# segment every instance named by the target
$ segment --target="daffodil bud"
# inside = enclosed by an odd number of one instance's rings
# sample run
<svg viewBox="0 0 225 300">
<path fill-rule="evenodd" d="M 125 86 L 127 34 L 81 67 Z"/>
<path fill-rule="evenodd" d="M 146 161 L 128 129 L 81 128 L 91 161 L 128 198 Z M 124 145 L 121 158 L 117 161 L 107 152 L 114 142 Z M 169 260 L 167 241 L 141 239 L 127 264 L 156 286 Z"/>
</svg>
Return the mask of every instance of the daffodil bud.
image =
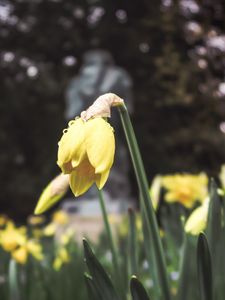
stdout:
<svg viewBox="0 0 225 300">
<path fill-rule="evenodd" d="M 185 227 L 185 231 L 193 235 L 197 235 L 206 228 L 208 214 L 209 202 L 209 198 L 207 197 L 203 204 L 194 210 L 191 214 L 186 222 Z"/>
<path fill-rule="evenodd" d="M 156 175 L 158 176 L 155 176 L 152 182 L 150 189 L 150 194 L 152 202 L 153 208 L 156 210 L 158 208 L 160 197 L 160 193 L 162 185 L 162 177 L 160 175 Z"/>
<path fill-rule="evenodd" d="M 62 198 L 67 191 L 69 187 L 69 177 L 68 175 L 60 174 L 49 183 L 42 193 L 38 201 L 37 205 L 35 209 L 35 214 L 40 214 L 47 210 L 49 208 Z"/>
</svg>

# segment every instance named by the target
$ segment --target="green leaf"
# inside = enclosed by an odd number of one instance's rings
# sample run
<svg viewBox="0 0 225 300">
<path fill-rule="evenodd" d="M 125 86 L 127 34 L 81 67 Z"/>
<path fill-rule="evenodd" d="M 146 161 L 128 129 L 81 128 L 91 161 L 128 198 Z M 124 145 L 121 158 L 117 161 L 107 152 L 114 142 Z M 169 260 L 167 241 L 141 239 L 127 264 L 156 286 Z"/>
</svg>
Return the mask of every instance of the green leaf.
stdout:
<svg viewBox="0 0 225 300">
<path fill-rule="evenodd" d="M 155 299 L 156 298 L 160 298 L 161 291 L 156 287 L 160 286 L 160 281 L 158 277 L 157 268 L 157 262 L 155 258 L 155 255 L 153 247 L 153 241 L 151 232 L 149 232 L 149 229 L 146 222 L 146 218 L 145 217 L 143 208 L 141 206 L 142 222 L 142 227 L 144 239 L 143 241 L 144 243 L 144 247 L 146 258 L 148 262 L 149 275 L 152 280 L 153 280 L 154 286 L 155 288 L 151 289 L 153 290 L 151 291 Z"/>
<path fill-rule="evenodd" d="M 203 233 L 200 233 L 198 240 L 197 253 L 198 274 L 199 281 L 200 287 L 200 292 L 201 300 L 212 300 L 212 294 L 213 296 L 212 287 L 212 276 L 211 259 L 208 244 L 206 237 Z"/>
<path fill-rule="evenodd" d="M 132 276 L 130 283 L 130 286 L 132 298 L 134 300 L 150 300 L 150 299 L 144 287 L 140 281 L 138 280 L 136 276 Z"/>
<path fill-rule="evenodd" d="M 92 278 L 95 287 L 98 292 L 104 300 L 119 300 L 119 299 L 111 281 L 109 277 L 93 253 L 87 241 L 84 238 L 83 242 L 85 259 L 88 268 Z"/>
<path fill-rule="evenodd" d="M 17 264 L 15 260 L 11 259 L 9 263 L 9 271 L 8 275 L 9 285 L 9 300 L 19 300 L 20 298 L 19 290 L 18 279 L 18 275 Z"/>
<path fill-rule="evenodd" d="M 163 248 L 162 242 L 160 236 L 159 229 L 155 213 L 152 204 L 149 191 L 148 182 L 142 158 L 140 153 L 139 148 L 134 131 L 130 118 L 129 114 L 125 105 L 118 106 L 119 111 L 123 128 L 126 138 L 134 169 L 139 189 L 141 202 L 141 206 L 143 207 L 144 215 L 147 225 L 148 233 L 152 235 L 152 246 L 156 263 L 157 270 L 157 274 L 160 282 L 160 290 L 162 291 L 163 299 L 166 300 L 171 300 L 171 295 L 168 276 L 167 272 L 165 254 Z"/>
<path fill-rule="evenodd" d="M 218 234 L 219 236 L 221 234 L 222 226 L 221 201 L 217 191 L 217 186 L 214 180 L 212 178 L 210 185 L 210 199 L 208 217 L 207 228 L 206 230 L 209 243 L 209 245 L 212 255 L 215 250 L 216 249 L 214 249 L 217 243 L 218 239 Z"/>
<path fill-rule="evenodd" d="M 199 299 L 199 290 L 197 282 L 197 272 L 196 259 L 192 259 L 196 257 L 196 250 L 197 238 L 186 233 L 184 241 L 181 255 L 180 268 L 180 275 L 178 283 L 178 290 L 176 299 L 178 300 L 182 300 Z"/>
<path fill-rule="evenodd" d="M 213 296 L 218 300 L 224 300 L 225 288 L 224 282 L 225 282 L 224 270 L 225 266 L 225 261 L 224 248 L 225 244 L 224 223 L 224 200 L 219 195 L 217 190 L 217 186 L 213 179 L 211 180 L 210 189 L 210 200 L 208 216 L 208 220 L 206 232 L 207 237 L 210 251 L 211 255 L 212 266 L 213 282 Z"/>
<path fill-rule="evenodd" d="M 87 287 L 88 295 L 89 299 L 92 300 L 103 300 L 102 296 L 98 293 L 98 290 L 97 290 L 92 278 L 92 277 L 87 274 L 84 274 L 85 282 Z"/>
</svg>

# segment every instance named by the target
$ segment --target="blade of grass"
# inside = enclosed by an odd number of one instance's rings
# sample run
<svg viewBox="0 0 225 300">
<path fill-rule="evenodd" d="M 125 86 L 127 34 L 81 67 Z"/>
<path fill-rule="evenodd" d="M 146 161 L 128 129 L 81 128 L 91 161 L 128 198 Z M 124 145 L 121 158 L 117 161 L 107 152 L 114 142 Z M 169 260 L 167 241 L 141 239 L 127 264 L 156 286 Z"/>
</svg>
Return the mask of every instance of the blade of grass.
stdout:
<svg viewBox="0 0 225 300">
<path fill-rule="evenodd" d="M 197 269 L 195 255 L 196 255 L 197 237 L 186 234 L 184 240 L 181 253 L 180 268 L 179 266 L 180 274 L 178 284 L 178 290 L 176 298 L 176 300 L 182 300 L 199 299 L 199 291 L 197 281 Z"/>
<path fill-rule="evenodd" d="M 87 287 L 88 295 L 89 299 L 92 300 L 103 300 L 103 297 L 102 299 L 101 294 L 99 294 L 94 284 L 93 280 L 88 274 L 84 274 L 85 282 Z"/>
<path fill-rule="evenodd" d="M 141 208 L 142 222 L 142 226 L 144 241 L 144 246 L 146 258 L 148 262 L 148 266 L 150 278 L 153 280 L 154 287 L 155 285 L 156 287 L 160 285 L 160 283 L 157 276 L 157 271 L 155 255 L 154 253 L 152 244 L 153 244 L 152 238 L 152 234 L 148 231 L 147 221 L 144 214 L 144 210 L 142 206 Z M 151 296 L 156 299 L 159 299 L 160 297 L 160 289 L 152 289 L 151 291 L 152 295 Z"/>
<path fill-rule="evenodd" d="M 111 281 L 109 277 L 102 266 L 97 259 L 91 249 L 87 241 L 84 238 L 83 242 L 85 259 L 88 269 L 92 278 L 94 284 L 97 289 L 97 292 L 101 295 L 104 300 L 119 300 L 119 299 Z"/>
<path fill-rule="evenodd" d="M 203 233 L 200 233 L 198 240 L 197 253 L 198 274 L 200 288 L 200 292 L 201 300 L 212 300 L 213 298 L 212 285 L 212 277 L 211 258 L 208 245 L 208 243 L 206 237 Z"/>
<path fill-rule="evenodd" d="M 141 283 L 137 278 L 136 276 L 132 276 L 130 284 L 130 286 L 132 297 L 133 300 L 150 300 L 147 293 L 145 289 Z"/>
</svg>

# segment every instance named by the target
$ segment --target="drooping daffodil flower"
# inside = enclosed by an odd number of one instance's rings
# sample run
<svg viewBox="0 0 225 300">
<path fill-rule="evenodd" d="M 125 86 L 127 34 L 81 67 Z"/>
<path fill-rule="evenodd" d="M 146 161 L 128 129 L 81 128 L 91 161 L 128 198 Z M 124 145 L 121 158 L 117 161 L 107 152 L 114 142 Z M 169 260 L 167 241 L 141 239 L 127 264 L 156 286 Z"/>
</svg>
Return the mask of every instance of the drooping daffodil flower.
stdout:
<svg viewBox="0 0 225 300">
<path fill-rule="evenodd" d="M 114 159 L 115 149 L 115 142 L 114 131 L 105 118 L 110 117 L 110 110 L 112 106 L 123 105 L 123 100 L 115 94 L 109 93 L 99 97 L 87 110 L 82 112 L 80 117 L 76 118 L 68 123 L 68 128 L 63 131 L 63 134 L 58 144 L 58 156 L 57 163 L 65 177 L 68 176 L 66 180 L 75 196 L 79 196 L 83 194 L 94 184 L 101 190 L 107 181 Z M 62 197 L 56 196 L 54 192 L 52 197 L 52 189 L 49 194 L 49 185 L 44 191 L 39 201 L 35 210 L 35 214 L 42 213 Z"/>
<path fill-rule="evenodd" d="M 99 189 L 102 189 L 109 175 L 110 169 L 113 163 L 115 150 L 115 141 L 113 129 L 109 124 L 109 123 L 102 118 L 94 118 L 84 122 L 81 117 L 75 120 L 70 122 L 68 129 L 64 132 L 62 137 L 59 142 L 58 157 L 57 163 L 64 174 L 69 174 L 69 180 L 70 186 L 75 196 L 83 195 L 95 182 Z"/>
</svg>

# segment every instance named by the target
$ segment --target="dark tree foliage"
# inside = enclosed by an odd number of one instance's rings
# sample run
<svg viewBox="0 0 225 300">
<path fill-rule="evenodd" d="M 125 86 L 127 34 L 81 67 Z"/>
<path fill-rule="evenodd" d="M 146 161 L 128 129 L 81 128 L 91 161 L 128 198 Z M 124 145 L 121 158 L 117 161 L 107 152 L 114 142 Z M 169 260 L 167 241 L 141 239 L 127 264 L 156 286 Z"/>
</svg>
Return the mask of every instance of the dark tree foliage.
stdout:
<svg viewBox="0 0 225 300">
<path fill-rule="evenodd" d="M 71 77 L 77 73 L 83 53 L 88 49 L 99 48 L 108 49 L 113 55 L 117 64 L 125 68 L 133 78 L 134 88 L 135 112 L 133 116 L 149 179 L 157 173 L 165 173 L 177 171 L 187 171 L 194 172 L 205 171 L 212 175 L 217 173 L 221 164 L 225 161 L 224 123 L 225 111 L 224 101 L 225 89 L 224 77 L 225 53 L 224 19 L 225 15 L 223 0 L 204 0 L 199 2 L 192 0 L 165 0 L 161 1 L 155 0 L 75 0 L 0 0 L 0 37 L 1 41 L 0 58 L 0 146 L 1 210 L 15 217 L 23 217 L 32 212 L 41 190 L 52 177 L 60 171 L 56 165 L 57 142 L 60 137 L 62 129 L 66 126 L 63 115 L 65 89 Z"/>
</svg>

